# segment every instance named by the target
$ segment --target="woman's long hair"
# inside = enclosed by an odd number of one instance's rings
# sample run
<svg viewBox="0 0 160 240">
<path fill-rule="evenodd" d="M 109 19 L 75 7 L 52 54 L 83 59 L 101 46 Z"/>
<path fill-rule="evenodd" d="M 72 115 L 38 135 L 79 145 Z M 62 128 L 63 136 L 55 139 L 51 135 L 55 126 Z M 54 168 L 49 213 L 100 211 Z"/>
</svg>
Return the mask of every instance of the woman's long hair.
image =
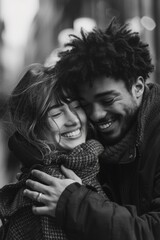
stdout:
<svg viewBox="0 0 160 240">
<path fill-rule="evenodd" d="M 14 89 L 10 97 L 9 102 L 9 108 L 12 121 L 17 131 L 30 143 L 40 150 L 43 156 L 50 153 L 51 150 L 49 140 L 48 142 L 44 136 L 44 134 L 47 129 L 49 130 L 49 125 L 47 119 L 49 109 L 53 98 L 58 102 L 65 98 L 64 93 L 60 86 L 58 86 L 57 80 L 55 76 L 55 72 L 53 68 L 45 67 L 40 64 L 33 64 L 28 66 L 16 87 Z M 52 144 L 53 147 L 53 141 Z"/>
</svg>

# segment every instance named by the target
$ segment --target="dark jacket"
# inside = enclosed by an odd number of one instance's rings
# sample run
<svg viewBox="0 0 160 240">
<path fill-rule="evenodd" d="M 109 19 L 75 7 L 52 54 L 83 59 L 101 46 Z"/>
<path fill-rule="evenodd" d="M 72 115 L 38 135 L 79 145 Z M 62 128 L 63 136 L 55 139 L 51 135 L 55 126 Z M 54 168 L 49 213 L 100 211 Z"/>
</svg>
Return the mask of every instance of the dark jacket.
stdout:
<svg viewBox="0 0 160 240">
<path fill-rule="evenodd" d="M 149 87 L 146 87 L 141 107 L 138 114 L 137 127 L 137 136 L 135 144 L 134 152 L 128 156 L 128 161 L 115 164 L 101 163 L 101 169 L 100 176 L 107 193 L 111 199 L 111 201 L 102 199 L 100 195 L 85 187 L 72 184 L 61 195 L 56 211 L 56 216 L 59 223 L 65 230 L 72 239 L 76 240 L 80 239 L 105 240 L 160 240 L 160 86 L 153 84 L 149 84 Z"/>
</svg>

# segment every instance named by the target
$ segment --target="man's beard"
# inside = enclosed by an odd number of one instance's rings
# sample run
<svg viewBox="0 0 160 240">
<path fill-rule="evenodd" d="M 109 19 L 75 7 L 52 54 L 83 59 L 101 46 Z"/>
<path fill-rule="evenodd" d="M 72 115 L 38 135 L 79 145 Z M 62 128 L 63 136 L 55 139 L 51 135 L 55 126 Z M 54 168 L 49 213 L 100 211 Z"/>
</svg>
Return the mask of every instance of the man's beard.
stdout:
<svg viewBox="0 0 160 240">
<path fill-rule="evenodd" d="M 138 111 L 138 107 L 136 105 L 133 109 L 132 107 L 132 111 L 128 111 L 128 112 L 124 117 L 123 115 L 123 121 L 121 129 L 120 134 L 116 137 L 115 138 L 109 135 L 109 133 L 105 132 L 101 132 L 101 131 L 97 129 L 96 125 L 93 123 L 94 127 L 95 126 L 97 133 L 98 140 L 105 146 L 108 145 L 113 145 L 117 143 L 122 140 L 132 127 L 133 126 L 135 125 Z M 102 118 L 98 123 L 95 124 L 104 123 L 106 120 L 106 118 Z M 120 114 L 116 114 L 116 119 L 119 119 L 119 122 L 121 117 L 122 119 L 122 116 Z"/>
</svg>

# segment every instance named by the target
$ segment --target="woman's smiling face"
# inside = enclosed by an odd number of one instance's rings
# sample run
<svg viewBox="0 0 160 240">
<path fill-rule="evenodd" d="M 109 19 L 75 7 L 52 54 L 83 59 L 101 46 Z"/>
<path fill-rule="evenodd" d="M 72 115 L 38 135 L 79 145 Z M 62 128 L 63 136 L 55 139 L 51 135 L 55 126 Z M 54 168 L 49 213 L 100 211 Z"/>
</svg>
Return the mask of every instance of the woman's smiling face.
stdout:
<svg viewBox="0 0 160 240">
<path fill-rule="evenodd" d="M 51 107 L 48 113 L 48 120 L 50 128 L 48 135 L 49 140 L 55 143 L 56 143 L 58 149 L 59 148 L 68 150 L 72 149 L 86 141 L 87 131 L 87 120 L 85 112 L 83 110 L 80 105 L 78 101 L 72 101 L 68 103 L 61 102 L 63 103 L 57 105 L 56 101 L 53 100 L 51 106 Z"/>
</svg>

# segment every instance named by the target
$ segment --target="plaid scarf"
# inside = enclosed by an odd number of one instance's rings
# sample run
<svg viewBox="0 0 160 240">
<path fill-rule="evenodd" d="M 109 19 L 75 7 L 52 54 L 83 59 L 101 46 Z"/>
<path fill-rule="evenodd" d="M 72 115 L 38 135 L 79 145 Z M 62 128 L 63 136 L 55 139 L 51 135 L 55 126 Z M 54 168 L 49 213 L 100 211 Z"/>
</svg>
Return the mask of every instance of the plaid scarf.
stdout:
<svg viewBox="0 0 160 240">
<path fill-rule="evenodd" d="M 60 169 L 60 165 L 62 164 L 66 167 L 72 169 L 82 180 L 83 184 L 88 185 L 92 187 L 98 192 L 104 196 L 104 194 L 98 181 L 96 176 L 99 171 L 98 156 L 102 153 L 103 149 L 102 145 L 98 141 L 94 140 L 90 140 L 85 143 L 78 146 L 72 151 L 68 154 L 62 153 L 52 154 L 44 160 L 42 164 L 37 164 L 33 166 L 29 171 L 23 174 L 23 178 L 18 183 L 5 186 L 0 190 L 0 216 L 2 220 L 9 221 L 10 226 L 7 234 L 7 240 L 13 239 L 17 240 L 22 239 L 26 240 L 31 239 L 39 240 L 43 239 L 47 240 L 52 239 L 62 240 L 67 239 L 67 237 L 63 230 L 56 224 L 56 220 L 51 217 L 45 216 L 35 216 L 32 212 L 30 207 L 34 204 L 38 204 L 23 196 L 23 190 L 26 188 L 25 183 L 26 179 L 33 178 L 30 173 L 33 168 L 41 170 L 55 177 L 61 178 L 65 178 Z"/>
</svg>

